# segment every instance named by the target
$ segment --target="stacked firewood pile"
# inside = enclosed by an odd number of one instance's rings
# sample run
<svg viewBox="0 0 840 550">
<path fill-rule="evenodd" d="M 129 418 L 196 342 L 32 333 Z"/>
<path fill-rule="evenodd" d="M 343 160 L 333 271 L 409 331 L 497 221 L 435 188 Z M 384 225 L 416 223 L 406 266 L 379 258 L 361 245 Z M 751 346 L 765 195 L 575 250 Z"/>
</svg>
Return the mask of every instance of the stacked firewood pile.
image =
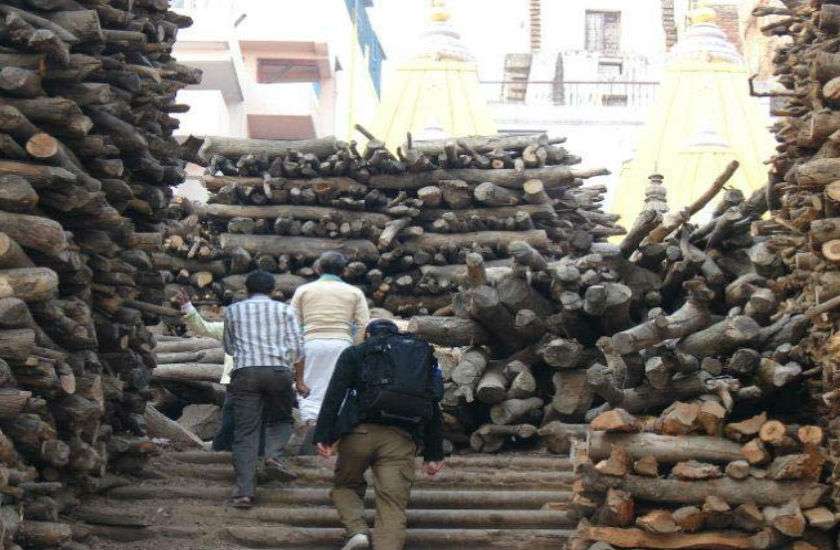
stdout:
<svg viewBox="0 0 840 550">
<path fill-rule="evenodd" d="M 168 186 L 183 181 L 183 164 L 171 134 L 178 122 L 169 115 L 187 108 L 174 103 L 176 90 L 199 80 L 197 72 L 177 64 L 170 54 L 178 29 L 191 21 L 168 11 L 167 0 L 120 1 L 30 0 L 0 3 L 0 430 L 0 487 L 5 495 L 0 512 L 2 548 L 85 547 L 70 541 L 71 529 L 57 518 L 72 503 L 75 492 L 105 487 L 107 468 L 134 469 L 155 446 L 142 436 L 150 373 L 155 364 L 153 338 L 144 325 L 157 321 L 164 285 L 147 252 L 162 243 L 160 229 L 171 194 Z"/>
<path fill-rule="evenodd" d="M 591 523 L 581 527 L 581 541 L 595 541 L 633 548 L 767 548 L 783 540 L 803 538 L 820 549 L 835 517 L 824 505 L 828 487 L 823 484 L 826 449 L 807 395 L 819 384 L 820 372 L 800 343 L 810 329 L 810 320 L 790 304 L 798 298 L 788 281 L 779 248 L 783 239 L 765 234 L 766 188 L 748 197 L 724 185 L 738 165 L 734 162 L 694 204 L 679 212 L 669 212 L 662 178 L 652 175 L 643 212 L 620 244 L 585 243 L 553 262 L 522 241 L 509 243 L 514 266 L 490 279 L 480 255 L 469 255 L 466 285 L 453 299 L 453 316 L 418 316 L 410 328 L 437 344 L 464 347 L 459 358 L 445 365 L 447 430 L 452 441 L 469 442 L 476 451 L 492 451 L 518 441 L 541 440 L 552 451 L 566 453 L 575 440 L 586 442 L 576 456 L 578 477 L 574 505 Z M 692 225 L 689 219 L 720 193 L 712 220 Z M 721 533 L 734 528 L 741 534 Z"/>
<path fill-rule="evenodd" d="M 578 529 L 582 541 L 596 541 L 620 547 L 667 548 L 835 548 L 835 513 L 826 505 L 830 486 L 822 482 L 826 454 L 823 431 L 819 426 L 790 424 L 769 417 L 766 412 L 734 422 L 738 410 L 730 412 L 719 395 L 709 393 L 693 400 L 675 401 L 657 417 L 644 419 L 619 408 L 602 413 L 591 422 L 589 435 L 580 452 L 573 505 L 576 510 L 590 517 Z M 772 359 L 762 359 L 758 367 L 759 374 Z"/>
<path fill-rule="evenodd" d="M 769 18 L 764 31 L 788 38 L 787 44 L 776 51 L 773 59 L 775 72 L 784 89 L 773 94 L 778 103 L 776 114 L 781 118 L 774 128 L 779 152 L 772 160 L 772 195 L 773 218 L 762 224 L 761 229 L 778 244 L 776 249 L 789 274 L 782 282 L 798 293 L 791 305 L 809 316 L 814 324 L 804 345 L 812 361 L 822 367 L 821 384 L 814 384 L 813 393 L 822 393 L 820 415 L 827 422 L 833 486 L 832 496 L 836 508 L 840 503 L 840 492 L 838 488 L 840 456 L 840 365 L 837 358 L 839 340 L 836 333 L 840 300 L 840 270 L 838 266 L 840 243 L 840 151 L 838 147 L 840 132 L 839 94 L 840 84 L 840 7 L 834 3 L 815 0 L 808 3 L 784 2 L 786 8 L 757 8 L 753 15 Z"/>
<path fill-rule="evenodd" d="M 223 372 L 224 354 L 221 341 L 209 338 L 184 338 L 176 336 L 158 336 L 155 351 L 157 366 L 152 373 L 151 389 L 153 397 L 151 404 L 159 414 L 154 414 L 153 426 L 149 426 L 150 432 L 167 439 L 177 447 L 199 447 L 202 441 L 211 441 L 221 426 L 221 407 L 224 402 L 225 389 L 219 383 Z"/>
<path fill-rule="evenodd" d="M 225 304 L 244 295 L 244 274 L 257 267 L 277 274 L 279 295 L 288 298 L 295 288 L 314 276 L 313 261 L 325 250 L 341 250 L 352 260 L 345 278 L 363 288 L 376 304 L 398 314 L 430 313 L 448 305 L 465 273 L 465 255 L 476 251 L 492 266 L 510 266 L 509 243 L 522 240 L 553 258 L 572 242 L 604 239 L 623 231 L 599 206 L 606 188 L 598 185 L 583 186 L 585 178 L 605 174 L 606 170 L 575 167 L 581 161 L 545 135 L 475 138 L 438 142 L 407 142 L 395 158 L 361 127 L 357 129 L 371 138 L 362 152 L 354 145 L 326 138 L 295 142 L 214 138 L 189 140 L 184 147 L 189 157 L 208 166 L 203 182 L 212 195 L 206 206 L 178 200 L 169 211 L 173 220 L 162 253 L 152 256 L 158 269 L 170 271 L 170 284 L 187 286 L 197 304 Z"/>
</svg>

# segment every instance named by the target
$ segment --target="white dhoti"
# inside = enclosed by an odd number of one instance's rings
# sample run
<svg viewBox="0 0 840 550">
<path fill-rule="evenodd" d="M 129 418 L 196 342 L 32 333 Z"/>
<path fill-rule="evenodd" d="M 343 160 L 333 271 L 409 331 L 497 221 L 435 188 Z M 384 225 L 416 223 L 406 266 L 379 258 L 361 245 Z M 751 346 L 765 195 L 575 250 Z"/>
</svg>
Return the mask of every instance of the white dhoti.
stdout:
<svg viewBox="0 0 840 550">
<path fill-rule="evenodd" d="M 314 339 L 304 342 L 305 359 L 304 382 L 310 390 L 309 396 L 300 400 L 299 405 L 301 420 L 304 422 L 317 420 L 319 412 L 340 354 L 352 344 L 348 341 L 341 339 Z"/>
</svg>

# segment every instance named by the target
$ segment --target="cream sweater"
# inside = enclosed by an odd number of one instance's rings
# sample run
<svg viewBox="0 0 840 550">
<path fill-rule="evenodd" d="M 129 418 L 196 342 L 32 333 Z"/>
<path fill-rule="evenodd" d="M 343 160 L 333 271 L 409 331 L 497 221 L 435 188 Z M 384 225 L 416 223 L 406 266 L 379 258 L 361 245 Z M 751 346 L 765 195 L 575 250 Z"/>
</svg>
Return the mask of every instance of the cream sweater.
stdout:
<svg viewBox="0 0 840 550">
<path fill-rule="evenodd" d="M 304 329 L 304 339 L 307 341 L 315 339 L 341 339 L 358 343 L 362 341 L 365 328 L 369 320 L 369 313 L 366 298 L 361 290 L 342 281 L 337 276 L 324 275 L 317 281 L 303 285 L 296 290 L 291 302 Z"/>
</svg>

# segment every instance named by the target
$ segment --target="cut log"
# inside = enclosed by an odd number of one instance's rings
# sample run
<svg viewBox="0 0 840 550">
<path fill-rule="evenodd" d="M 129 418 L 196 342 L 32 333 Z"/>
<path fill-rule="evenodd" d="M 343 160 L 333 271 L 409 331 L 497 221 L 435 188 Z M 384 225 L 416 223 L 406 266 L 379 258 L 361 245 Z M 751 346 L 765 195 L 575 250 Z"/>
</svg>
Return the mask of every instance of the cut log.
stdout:
<svg viewBox="0 0 840 550">
<path fill-rule="evenodd" d="M 703 503 L 702 510 L 705 516 L 705 521 L 707 528 L 714 529 L 726 529 L 732 524 L 731 508 L 726 501 L 715 495 L 708 495 Z"/>
<path fill-rule="evenodd" d="M 829 531 L 836 525 L 838 520 L 834 513 L 825 507 L 818 507 L 803 511 L 803 513 L 810 526 L 823 531 Z"/>
<path fill-rule="evenodd" d="M 599 414 L 590 424 L 590 429 L 594 431 L 634 433 L 640 431 L 641 427 L 641 422 L 635 417 L 622 409 L 618 408 Z"/>
<path fill-rule="evenodd" d="M 571 168 L 564 166 L 548 166 L 546 167 L 520 171 L 515 169 L 484 170 L 474 169 L 434 170 L 415 174 L 394 176 L 390 175 L 376 175 L 371 177 L 369 184 L 371 188 L 387 190 L 414 190 L 431 185 L 435 185 L 442 181 L 455 179 L 476 185 L 486 182 L 511 189 L 521 189 L 525 182 L 534 179 L 540 179 L 548 190 L 571 185 L 577 179 L 585 179 L 598 176 L 609 175 L 609 171 L 605 169 L 593 169 Z"/>
<path fill-rule="evenodd" d="M 618 353 L 623 355 L 654 346 L 668 339 L 679 338 L 696 333 L 705 329 L 711 324 L 711 317 L 708 307 L 708 302 L 711 297 L 710 291 L 706 288 L 704 293 L 699 286 L 692 294 L 691 298 L 678 310 L 669 316 L 660 316 L 613 335 L 612 340 L 613 346 Z"/>
<path fill-rule="evenodd" d="M 0 330 L 0 358 L 17 363 L 23 363 L 29 356 L 35 345 L 35 332 L 31 329 L 26 328 L 22 329 Z"/>
<path fill-rule="evenodd" d="M 576 367 L 583 357 L 584 349 L 582 345 L 575 340 L 569 340 L 561 338 L 554 338 L 542 344 L 538 348 L 537 353 L 547 365 L 560 369 L 568 369 Z"/>
<path fill-rule="evenodd" d="M 681 530 L 688 533 L 692 533 L 698 531 L 703 527 L 705 520 L 705 516 L 701 510 L 695 506 L 685 506 L 675 510 L 672 515 L 674 521 Z"/>
<path fill-rule="evenodd" d="M 668 435 L 685 435 L 694 431 L 697 426 L 700 409 L 700 405 L 696 403 L 685 403 L 677 401 L 666 409 L 657 421 L 656 425 L 659 432 Z"/>
<path fill-rule="evenodd" d="M 465 137 L 458 140 L 458 146 L 461 142 L 478 153 L 489 153 L 495 150 L 521 150 L 532 144 L 545 145 L 552 143 L 563 143 L 566 138 L 559 138 L 549 139 L 545 133 L 537 133 L 535 134 L 511 135 L 474 136 Z M 417 152 L 432 157 L 442 154 L 449 140 L 413 140 L 411 146 Z M 409 144 L 404 144 L 402 149 L 407 150 Z"/>
<path fill-rule="evenodd" d="M 514 206 L 518 204 L 520 200 L 518 194 L 508 189 L 501 187 L 490 182 L 485 182 L 478 185 L 474 190 L 474 196 L 477 201 L 488 206 L 494 207 L 507 206 Z"/>
<path fill-rule="evenodd" d="M 67 249 L 67 242 L 64 230 L 58 222 L 38 216 L 5 212 L 0 211 L 0 230 L 23 247 L 41 252 L 49 256 L 55 256 Z"/>
<path fill-rule="evenodd" d="M 7 66 L 0 69 L 0 90 L 7 94 L 18 97 L 31 98 L 45 94 L 41 85 L 41 76 L 33 71 L 21 68 L 11 66 Z"/>
<path fill-rule="evenodd" d="M 214 364 L 192 363 L 183 363 L 179 364 L 162 364 L 157 366 L 152 372 L 152 380 L 197 381 L 218 382 L 222 376 L 223 366 Z"/>
<path fill-rule="evenodd" d="M 689 436 L 670 436 L 651 433 L 625 434 L 591 431 L 588 438 L 589 452 L 592 460 L 598 460 L 608 456 L 611 448 L 616 445 L 623 447 L 635 460 L 650 456 L 654 457 L 659 463 L 670 464 L 691 460 L 723 464 L 742 459 L 741 448 L 738 444 L 721 438 L 695 435 Z"/>
<path fill-rule="evenodd" d="M 828 489 L 826 485 L 809 482 L 779 482 L 768 480 L 750 478 L 742 481 L 736 481 L 726 477 L 701 482 L 683 481 L 671 479 L 655 479 L 631 475 L 621 478 L 602 475 L 590 465 L 584 465 L 581 472 L 582 487 L 586 490 L 604 492 L 610 488 L 615 488 L 629 492 L 637 499 L 658 503 L 693 505 L 702 504 L 709 494 L 715 494 L 731 505 L 737 505 L 752 502 L 760 506 L 780 506 L 794 500 L 804 508 L 812 507 L 821 502 Z"/>
<path fill-rule="evenodd" d="M 677 524 L 670 511 L 665 510 L 654 510 L 636 519 L 636 525 L 649 533 L 656 534 L 665 535 L 677 533 L 682 530 Z"/>
<path fill-rule="evenodd" d="M 539 429 L 538 434 L 550 452 L 557 454 L 567 454 L 570 449 L 571 441 L 574 439 L 581 441 L 586 440 L 588 427 L 586 424 L 568 424 L 557 421 L 553 421 L 546 424 Z"/>
<path fill-rule="evenodd" d="M 724 430 L 724 434 L 731 439 L 742 442 L 750 440 L 758 435 L 762 426 L 767 422 L 767 414 L 762 412 L 761 414 L 749 418 L 740 422 L 731 423 L 727 424 Z"/>
<path fill-rule="evenodd" d="M 189 432 L 204 440 L 211 440 L 218 432 L 221 426 L 221 410 L 218 406 L 210 404 L 198 404 L 185 407 L 181 416 L 177 422 Z"/>
<path fill-rule="evenodd" d="M 261 219 L 272 219 L 279 218 L 316 221 L 327 219 L 340 223 L 361 220 L 374 226 L 384 227 L 393 220 L 390 216 L 383 214 L 368 212 L 350 211 L 318 206 L 290 205 L 252 206 L 242 205 L 207 204 L 195 205 L 195 213 L 203 217 L 226 219 L 244 218 Z"/>
<path fill-rule="evenodd" d="M 766 523 L 760 509 L 754 503 L 746 503 L 738 506 L 733 513 L 733 520 L 734 526 L 742 530 L 750 532 L 757 532 L 762 530 L 766 525 Z"/>
<path fill-rule="evenodd" d="M 39 198 L 36 192 L 25 178 L 15 175 L 7 175 L 5 176 L 0 176 L 0 209 L 12 212 L 24 213 L 30 211 L 38 204 Z"/>
<path fill-rule="evenodd" d="M 552 204 L 543 204 L 539 205 L 520 205 L 513 207 L 471 208 L 462 208 L 457 210 L 457 214 L 460 219 L 477 219 L 487 221 L 502 221 L 515 218 L 517 214 L 527 214 L 532 219 L 538 221 L 550 221 L 557 218 L 557 214 Z M 451 210 L 430 208 L 422 210 L 416 219 L 427 224 L 443 218 L 445 214 Z"/>
<path fill-rule="evenodd" d="M 763 443 L 771 445 L 777 445 L 781 443 L 787 435 L 787 431 L 786 427 L 782 422 L 775 420 L 769 420 L 761 426 L 758 433 L 759 437 Z"/>
<path fill-rule="evenodd" d="M 450 374 L 452 381 L 460 385 L 466 385 L 473 386 L 479 381 L 487 366 L 488 356 L 487 352 L 481 348 L 470 348 L 463 352 L 460 359 L 455 367 Z"/>
<path fill-rule="evenodd" d="M 59 546 L 71 540 L 73 532 L 69 524 L 51 522 L 24 520 L 18 526 L 15 536 L 15 541 L 28 548 L 46 548 Z"/>
<path fill-rule="evenodd" d="M 4 269 L 25 268 L 34 267 L 34 263 L 26 254 L 17 243 L 4 233 L 0 233 L 0 270 Z"/>
<path fill-rule="evenodd" d="M 47 300 L 53 297 L 57 294 L 59 279 L 57 274 L 50 269 L 37 267 L 35 268 L 24 268 L 0 270 L 0 297 L 12 296 L 27 302 L 35 302 Z"/>
<path fill-rule="evenodd" d="M 771 457 L 769 453 L 760 439 L 756 438 L 744 445 L 741 450 L 743 457 L 746 458 L 749 463 L 753 465 L 758 465 L 768 463 Z"/>
<path fill-rule="evenodd" d="M 546 232 L 542 230 L 531 230 L 529 231 L 489 231 L 455 234 L 448 234 L 426 233 L 419 237 L 405 243 L 405 248 L 412 252 L 422 250 L 427 252 L 434 253 L 445 247 L 450 246 L 469 249 L 474 246 L 495 248 L 501 250 L 507 250 L 511 243 L 522 240 L 538 250 L 546 250 L 549 242 Z"/>
<path fill-rule="evenodd" d="M 501 365 L 495 365 L 485 370 L 476 387 L 476 396 L 481 402 L 493 405 L 501 403 L 506 399 L 508 392 L 508 380 L 504 373 L 504 367 Z"/>
<path fill-rule="evenodd" d="M 723 422 L 727 414 L 726 408 L 717 402 L 709 400 L 702 403 L 699 411 L 697 420 L 707 435 L 712 436 L 716 436 L 720 435 Z"/>
<path fill-rule="evenodd" d="M 659 477 L 659 465 L 657 459 L 652 455 L 647 455 L 633 462 L 633 470 L 637 475 L 655 478 Z"/>
<path fill-rule="evenodd" d="M 597 527 L 592 526 L 579 529 L 579 535 L 589 540 L 600 541 L 621 548 L 643 548 L 659 550 L 697 550 L 711 548 L 718 550 L 752 550 L 751 542 L 748 536 L 734 533 L 709 531 L 701 533 L 687 534 L 683 533 L 666 535 L 660 534 L 650 534 L 641 529 L 608 527 Z"/>
<path fill-rule="evenodd" d="M 352 260 L 362 261 L 366 263 L 372 263 L 377 261 L 379 257 L 378 249 L 372 242 L 364 240 L 336 240 L 301 237 L 278 237 L 266 235 L 242 235 L 226 233 L 221 235 L 219 241 L 223 250 L 229 251 L 240 247 L 252 254 L 268 254 L 276 256 L 285 255 L 302 258 L 311 261 L 316 260 L 323 252 L 332 251 L 339 251 Z"/>
<path fill-rule="evenodd" d="M 604 505 L 597 510 L 596 515 L 597 523 L 617 527 L 624 527 L 632 525 L 635 515 L 635 503 L 630 495 L 621 491 L 611 489 L 607 493 Z"/>
<path fill-rule="evenodd" d="M 689 335 L 680 342 L 679 348 L 682 352 L 690 354 L 700 358 L 717 354 L 729 353 L 741 347 L 747 347 L 759 337 L 761 327 L 752 318 L 744 316 L 731 317 L 712 325 L 705 329 Z"/>
<path fill-rule="evenodd" d="M 722 472 L 718 466 L 711 464 L 690 460 L 691 461 L 679 462 L 672 469 L 672 475 L 678 479 L 685 480 L 702 480 L 715 479 L 722 476 Z"/>
<path fill-rule="evenodd" d="M 480 324 L 472 320 L 452 317 L 418 316 L 412 318 L 407 330 L 436 345 L 450 347 L 462 347 L 476 345 L 486 345 L 492 342 L 491 337 Z"/>
<path fill-rule="evenodd" d="M 524 440 L 535 436 L 537 432 L 537 428 L 531 424 L 508 425 L 485 424 L 477 430 L 472 433 L 470 437 L 470 445 L 473 450 L 477 452 L 481 452 L 490 453 L 498 451 L 503 446 L 506 441 L 516 439 Z"/>
<path fill-rule="evenodd" d="M 804 533 L 807 525 L 806 520 L 802 513 L 799 505 L 794 499 L 781 506 L 768 506 L 763 511 L 764 516 L 768 524 L 783 534 L 790 537 L 801 537 Z"/>
<path fill-rule="evenodd" d="M 207 163 L 213 155 L 236 159 L 246 155 L 266 155 L 271 158 L 287 155 L 291 150 L 301 154 L 312 154 L 320 159 L 328 157 L 337 151 L 338 142 L 332 137 L 296 141 L 234 138 L 225 137 L 209 136 L 204 138 L 204 141 L 197 155 Z"/>
<path fill-rule="evenodd" d="M 188 448 L 202 448 L 204 443 L 195 435 L 185 429 L 176 422 L 168 418 L 154 408 L 151 404 L 146 404 L 144 417 L 147 425 L 148 434 L 153 437 L 159 437 L 169 439 L 174 444 Z"/>
<path fill-rule="evenodd" d="M 660 390 L 644 384 L 638 387 L 629 389 L 621 389 L 617 388 L 609 368 L 596 363 L 586 371 L 587 382 L 594 392 L 602 397 L 613 407 L 621 407 L 633 414 L 638 414 L 665 406 L 677 399 L 692 399 L 709 391 L 707 383 L 711 375 L 702 371 L 679 377 L 675 377 L 668 388 Z"/>
<path fill-rule="evenodd" d="M 585 413 L 591 408 L 594 398 L 594 393 L 588 384 L 586 372 L 582 370 L 570 369 L 556 372 L 551 379 L 556 390 L 552 400 L 552 408 L 563 416 L 576 420 L 582 420 Z"/>
<path fill-rule="evenodd" d="M 731 462 L 726 466 L 725 472 L 731 479 L 740 480 L 746 479 L 750 475 L 751 467 L 748 461 L 744 460 L 738 460 Z"/>
<path fill-rule="evenodd" d="M 464 308 L 469 314 L 471 318 L 477 321 L 494 336 L 494 348 L 499 349 L 506 354 L 512 353 L 521 347 L 521 342 L 517 334 L 512 330 L 513 324 L 513 316 L 501 301 L 495 288 L 483 285 L 469 289 L 460 295 Z"/>
<path fill-rule="evenodd" d="M 820 454 L 816 452 L 804 454 L 792 454 L 776 457 L 768 467 L 767 472 L 767 478 L 775 480 L 796 480 L 801 479 L 818 480 L 826 459 Z"/>
<path fill-rule="evenodd" d="M 544 403 L 542 399 L 535 397 L 527 399 L 512 399 L 496 405 L 491 408 L 490 417 L 493 423 L 499 425 L 506 425 L 513 424 L 526 416 L 532 411 L 541 408 Z"/>
<path fill-rule="evenodd" d="M 630 456 L 624 448 L 620 446 L 613 446 L 608 458 L 599 462 L 594 467 L 596 471 L 603 475 L 609 476 L 622 477 L 626 476 L 630 471 L 632 462 Z"/>
</svg>

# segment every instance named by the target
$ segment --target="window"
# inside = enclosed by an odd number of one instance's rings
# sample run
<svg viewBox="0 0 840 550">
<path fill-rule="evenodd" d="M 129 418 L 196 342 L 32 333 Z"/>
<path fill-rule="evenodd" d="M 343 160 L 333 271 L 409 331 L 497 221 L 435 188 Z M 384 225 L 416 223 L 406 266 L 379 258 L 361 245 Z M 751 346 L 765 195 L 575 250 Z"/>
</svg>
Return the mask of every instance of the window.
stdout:
<svg viewBox="0 0 840 550">
<path fill-rule="evenodd" d="M 308 60 L 303 60 L 261 58 L 257 60 L 257 83 L 320 82 L 320 72 L 316 61 Z"/>
<path fill-rule="evenodd" d="M 620 12 L 602 11 L 586 11 L 586 29 L 585 38 L 587 51 L 610 55 L 617 55 L 619 50 L 620 34 Z"/>
<path fill-rule="evenodd" d="M 620 77 L 623 72 L 623 64 L 619 62 L 600 61 L 598 65 L 598 76 L 607 79 L 614 79 Z"/>
</svg>

